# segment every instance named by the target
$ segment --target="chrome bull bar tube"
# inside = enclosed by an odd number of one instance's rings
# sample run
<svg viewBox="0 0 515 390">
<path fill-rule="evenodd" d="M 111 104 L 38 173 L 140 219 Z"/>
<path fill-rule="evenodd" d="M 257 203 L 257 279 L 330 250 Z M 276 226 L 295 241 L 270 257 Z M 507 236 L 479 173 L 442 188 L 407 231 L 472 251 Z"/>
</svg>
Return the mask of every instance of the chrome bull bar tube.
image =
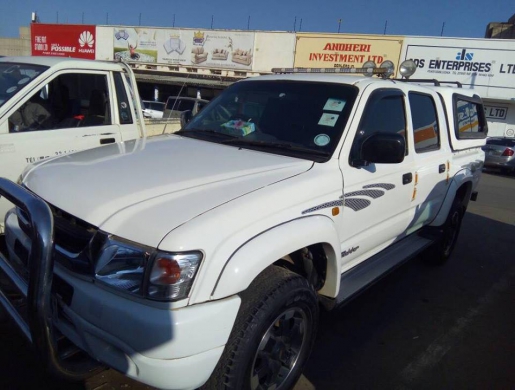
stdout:
<svg viewBox="0 0 515 390">
<path fill-rule="evenodd" d="M 79 380 L 91 375 L 102 365 L 88 357 L 79 361 L 67 362 L 59 356 L 57 345 L 58 341 L 53 323 L 52 294 L 53 268 L 54 268 L 53 249 L 54 240 L 53 233 L 53 215 L 47 203 L 22 187 L 5 178 L 0 178 L 0 196 L 4 197 L 26 213 L 30 220 L 30 229 L 31 247 L 29 252 L 28 265 L 29 277 L 28 283 L 19 275 L 15 269 L 4 256 L 0 254 L 0 267 L 10 281 L 27 301 L 27 322 L 20 314 L 4 292 L 0 290 L 0 302 L 4 307 L 25 335 L 33 344 L 38 354 L 51 373 L 70 380 Z"/>
</svg>

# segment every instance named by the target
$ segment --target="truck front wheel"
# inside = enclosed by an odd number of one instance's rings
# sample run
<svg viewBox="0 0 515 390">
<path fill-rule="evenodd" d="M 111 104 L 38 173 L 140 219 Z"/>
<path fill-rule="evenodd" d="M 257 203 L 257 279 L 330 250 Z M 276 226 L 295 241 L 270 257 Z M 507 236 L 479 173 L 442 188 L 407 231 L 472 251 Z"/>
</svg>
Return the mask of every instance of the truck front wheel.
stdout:
<svg viewBox="0 0 515 390">
<path fill-rule="evenodd" d="M 220 360 L 210 379 L 203 388 L 208 389 L 279 389 L 283 390 L 292 388 L 299 378 L 307 361 L 315 339 L 318 322 L 318 300 L 315 292 L 306 279 L 286 269 L 273 266 L 264 270 L 241 295 L 242 304 L 228 342 Z"/>
</svg>

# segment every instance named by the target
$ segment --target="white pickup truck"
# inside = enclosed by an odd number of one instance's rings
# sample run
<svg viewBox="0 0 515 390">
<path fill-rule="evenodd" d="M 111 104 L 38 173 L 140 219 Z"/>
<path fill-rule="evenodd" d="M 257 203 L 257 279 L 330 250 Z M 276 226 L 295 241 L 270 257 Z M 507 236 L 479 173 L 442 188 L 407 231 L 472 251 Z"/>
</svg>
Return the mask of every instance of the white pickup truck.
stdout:
<svg viewBox="0 0 515 390">
<path fill-rule="evenodd" d="M 121 63 L 81 60 L 51 57 L 0 57 L 0 177 L 16 180 L 28 164 L 47 158 L 111 143 L 116 143 L 143 137 L 146 133 L 140 113 L 139 100 L 132 100 L 133 90 L 138 97 L 134 75 L 129 67 Z M 6 201 L 0 200 L 0 233 L 3 226 L 3 218 L 8 209 L 13 206 Z"/>
<path fill-rule="evenodd" d="M 470 91 L 454 85 L 440 86 L 437 81 L 383 79 L 316 73 L 312 70 L 280 69 L 279 74 L 243 80 L 232 85 L 175 134 L 102 147 L 40 162 L 26 169 L 19 185 L 0 179 L 0 193 L 18 206 L 6 215 L 6 253 L 0 257 L 0 266 L 5 274 L 0 301 L 52 371 L 75 380 L 93 372 L 99 362 L 141 382 L 163 389 L 225 388 L 240 389 L 290 389 L 300 376 L 314 342 L 320 307 L 331 309 L 350 299 L 399 264 L 423 251 L 428 260 L 439 264 L 450 258 L 469 200 L 475 200 L 483 162 L 487 128 L 481 99 Z M 366 68 L 362 72 L 384 73 L 384 68 Z M 407 78 L 410 63 L 400 69 Z"/>
</svg>

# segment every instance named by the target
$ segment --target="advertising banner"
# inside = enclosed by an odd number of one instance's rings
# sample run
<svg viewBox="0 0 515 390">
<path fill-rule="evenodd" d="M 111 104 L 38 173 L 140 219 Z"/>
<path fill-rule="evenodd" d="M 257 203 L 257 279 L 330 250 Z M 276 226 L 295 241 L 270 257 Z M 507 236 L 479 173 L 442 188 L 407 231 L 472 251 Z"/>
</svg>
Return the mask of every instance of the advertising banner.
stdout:
<svg viewBox="0 0 515 390">
<path fill-rule="evenodd" d="M 389 36 L 357 35 L 337 34 L 301 34 L 300 32 L 297 36 L 297 41 L 294 67 L 319 68 L 360 68 L 367 61 L 373 61 L 378 65 L 387 60 L 393 61 L 397 69 L 403 42 L 403 37 Z"/>
<path fill-rule="evenodd" d="M 96 39 L 95 26 L 91 25 L 46 24 L 31 23 L 31 51 L 33 56 L 53 56 L 68 57 L 88 59 L 95 59 Z"/>
<path fill-rule="evenodd" d="M 249 70 L 252 68 L 254 53 L 254 42 L 255 34 L 251 32 L 205 30 L 157 29 L 126 27 L 115 27 L 113 41 L 114 49 L 113 58 L 121 58 L 131 61 L 188 66 L 198 66 L 202 67 Z"/>
<path fill-rule="evenodd" d="M 423 78 L 436 79 L 440 81 L 460 82 L 465 87 L 476 89 L 482 97 L 505 98 L 512 98 L 515 90 L 515 42 L 486 39 L 481 40 L 461 39 L 415 38 L 406 38 L 403 59 L 413 59 L 417 64 L 417 70 L 413 78 Z"/>
</svg>

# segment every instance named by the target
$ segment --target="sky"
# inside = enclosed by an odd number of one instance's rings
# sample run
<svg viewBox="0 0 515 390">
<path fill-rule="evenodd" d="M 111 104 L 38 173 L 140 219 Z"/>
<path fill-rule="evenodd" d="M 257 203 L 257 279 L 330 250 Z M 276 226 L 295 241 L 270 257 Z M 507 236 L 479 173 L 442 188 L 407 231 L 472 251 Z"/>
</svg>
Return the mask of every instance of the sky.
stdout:
<svg viewBox="0 0 515 390">
<path fill-rule="evenodd" d="M 483 38 L 489 22 L 506 22 L 515 12 L 515 0 L 396 0 L 296 0 L 155 0 L 0 0 L 0 37 L 19 37 L 19 26 L 29 26 L 32 12 L 36 12 L 41 23 L 65 23 L 76 24 L 144 26 L 149 27 L 181 27 L 205 29 L 241 29 L 281 31 L 322 32 L 336 33 L 340 27 L 340 33 L 363 34 L 383 34 L 394 35 L 436 36 L 476 38 Z"/>
</svg>

